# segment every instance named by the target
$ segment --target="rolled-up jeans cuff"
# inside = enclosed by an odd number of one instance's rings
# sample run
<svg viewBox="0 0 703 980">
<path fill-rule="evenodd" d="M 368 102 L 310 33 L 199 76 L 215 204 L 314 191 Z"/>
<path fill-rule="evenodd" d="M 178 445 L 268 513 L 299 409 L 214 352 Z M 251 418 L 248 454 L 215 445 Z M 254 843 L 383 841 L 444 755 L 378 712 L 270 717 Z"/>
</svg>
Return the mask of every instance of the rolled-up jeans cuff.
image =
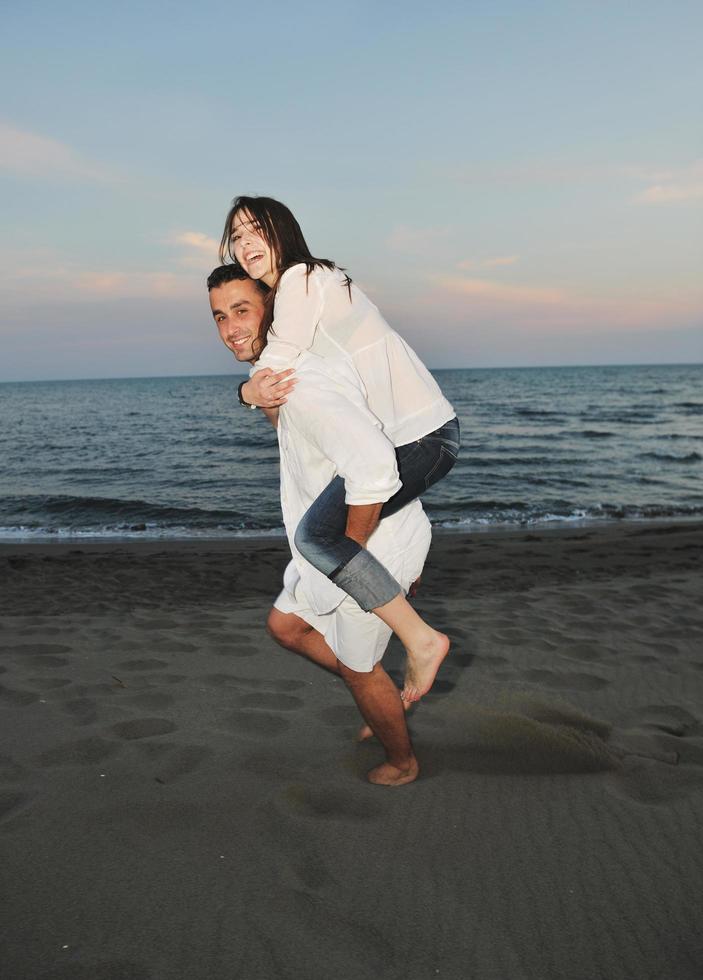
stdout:
<svg viewBox="0 0 703 980">
<path fill-rule="evenodd" d="M 386 604 L 403 592 L 401 586 L 380 562 L 366 550 L 361 550 L 341 568 L 332 573 L 329 577 L 336 585 L 352 597 L 363 610 L 367 612 Z"/>
</svg>

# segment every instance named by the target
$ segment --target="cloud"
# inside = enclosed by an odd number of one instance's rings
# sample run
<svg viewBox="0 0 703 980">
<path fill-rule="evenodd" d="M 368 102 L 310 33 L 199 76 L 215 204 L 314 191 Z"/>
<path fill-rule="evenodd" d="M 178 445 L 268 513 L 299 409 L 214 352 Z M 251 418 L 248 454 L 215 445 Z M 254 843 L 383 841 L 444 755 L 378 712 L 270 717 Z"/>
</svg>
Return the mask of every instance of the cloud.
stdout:
<svg viewBox="0 0 703 980">
<path fill-rule="evenodd" d="M 16 128 L 0 121 L 0 168 L 23 177 L 32 177 L 86 180 L 100 182 L 113 181 L 118 179 L 116 175 L 84 158 L 69 146 L 51 138 Z"/>
<path fill-rule="evenodd" d="M 208 272 L 219 263 L 218 252 L 220 242 L 202 232 L 194 231 L 183 231 L 175 233 L 167 239 L 167 244 L 175 245 L 182 249 L 182 254 L 179 261 L 182 266 Z"/>
<path fill-rule="evenodd" d="M 535 336 L 564 338 L 573 333 L 588 333 L 592 335 L 595 352 L 600 337 L 608 337 L 614 329 L 629 334 L 639 331 L 664 330 L 679 326 L 698 324 L 703 348 L 703 290 L 697 289 L 672 294 L 664 289 L 640 290 L 636 296 L 630 291 L 615 291 L 608 295 L 601 293 L 596 296 L 567 289 L 542 286 L 505 284 L 485 280 L 438 276 L 433 279 L 434 289 L 424 296 L 415 300 L 411 316 L 418 316 L 426 307 L 435 318 L 438 310 L 443 310 L 446 322 L 454 322 L 462 331 L 469 326 L 491 329 L 500 325 Z"/>
<path fill-rule="evenodd" d="M 651 183 L 648 187 L 635 196 L 633 203 L 647 205 L 656 205 L 683 202 L 703 199 L 703 161 L 698 161 L 686 168 L 682 168 L 678 171 L 671 171 L 649 175 Z"/>
<path fill-rule="evenodd" d="M 458 263 L 457 268 L 461 270 L 468 271 L 475 269 L 487 269 L 512 265 L 518 262 L 519 256 L 504 256 L 481 260 L 465 260 Z"/>
<path fill-rule="evenodd" d="M 449 228 L 419 228 L 406 225 L 398 225 L 393 229 L 386 242 L 387 246 L 394 251 L 415 254 L 424 254 L 428 248 L 445 238 L 449 233 Z"/>
<path fill-rule="evenodd" d="M 0 253 L 0 292 L 7 303 L 79 302 L 97 300 L 174 298 L 179 300 L 201 298 L 205 295 L 204 274 L 170 269 L 107 269 L 69 259 L 54 250 L 42 248 L 21 251 L 4 251 Z"/>
<path fill-rule="evenodd" d="M 439 276 L 433 280 L 445 293 L 485 300 L 505 306 L 544 305 L 552 306 L 565 300 L 564 291 L 551 287 L 515 285 L 475 278 L 451 277 Z"/>
</svg>

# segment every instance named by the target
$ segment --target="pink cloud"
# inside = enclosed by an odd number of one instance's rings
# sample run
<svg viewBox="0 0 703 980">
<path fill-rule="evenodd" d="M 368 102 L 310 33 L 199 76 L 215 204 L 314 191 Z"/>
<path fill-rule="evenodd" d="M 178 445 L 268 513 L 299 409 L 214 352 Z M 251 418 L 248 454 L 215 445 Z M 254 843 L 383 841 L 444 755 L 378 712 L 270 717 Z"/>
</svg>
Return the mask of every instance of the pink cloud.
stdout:
<svg viewBox="0 0 703 980">
<path fill-rule="evenodd" d="M 449 228 L 421 228 L 404 225 L 398 225 L 393 229 L 386 242 L 387 246 L 392 250 L 407 253 L 423 255 L 428 248 L 445 238 L 449 233 Z"/>
<path fill-rule="evenodd" d="M 117 180 L 117 176 L 106 168 L 90 161 L 65 144 L 43 135 L 19 129 L 0 121 L 0 169 L 26 177 L 33 177 L 87 180 L 100 182 Z"/>
<path fill-rule="evenodd" d="M 513 265 L 519 261 L 519 256 L 505 256 L 479 260 L 464 260 L 456 264 L 457 268 L 461 270 L 468 271 L 480 268 L 488 269 Z"/>
<path fill-rule="evenodd" d="M 172 234 L 165 243 L 177 246 L 181 250 L 181 254 L 178 265 L 195 270 L 202 274 L 208 274 L 219 262 L 218 252 L 220 242 L 199 231 L 188 230 Z"/>
<path fill-rule="evenodd" d="M 551 287 L 515 285 L 483 279 L 455 277 L 438 277 L 434 280 L 446 293 L 485 300 L 507 306 L 530 304 L 545 305 L 552 305 L 563 301 L 565 297 L 562 291 Z"/>
<path fill-rule="evenodd" d="M 650 175 L 651 185 L 635 196 L 634 203 L 649 205 L 656 205 L 698 200 L 703 199 L 703 161 L 697 161 L 691 166 L 674 171 Z"/>
<path fill-rule="evenodd" d="M 543 285 L 498 283 L 484 279 L 436 276 L 433 280 L 433 288 L 415 303 L 414 312 L 424 307 L 430 309 L 433 317 L 439 309 L 449 319 L 468 324 L 486 322 L 511 324 L 518 329 L 531 331 L 543 335 L 557 334 L 566 331 L 586 331 L 601 335 L 614 329 L 631 330 L 665 329 L 674 324 L 703 322 L 703 289 L 692 288 L 685 292 L 670 293 L 665 289 L 614 290 L 608 295 L 600 293 L 596 296 L 574 290 Z"/>
</svg>

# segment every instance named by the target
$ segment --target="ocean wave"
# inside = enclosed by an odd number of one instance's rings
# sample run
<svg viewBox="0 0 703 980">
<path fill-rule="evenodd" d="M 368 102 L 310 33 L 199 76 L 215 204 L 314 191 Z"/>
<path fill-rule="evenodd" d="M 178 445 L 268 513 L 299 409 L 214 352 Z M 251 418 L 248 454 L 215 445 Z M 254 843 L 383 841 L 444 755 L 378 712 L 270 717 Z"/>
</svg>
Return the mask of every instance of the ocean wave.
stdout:
<svg viewBox="0 0 703 980">
<path fill-rule="evenodd" d="M 148 524 L 143 527 L 48 527 L 0 526 L 0 540 L 11 542 L 78 540 L 216 540 L 227 538 L 268 537 L 285 537 L 285 529 L 281 527 L 252 527 L 234 528 L 223 526 L 200 528 L 182 525 L 164 527 Z"/>
<path fill-rule="evenodd" d="M 232 509 L 208 509 L 200 507 L 185 507 L 169 504 L 160 504 L 142 500 L 93 497 L 81 497 L 68 495 L 36 496 L 5 498 L 0 504 L 0 516 L 8 526 L 20 526 L 24 528 L 42 528 L 51 532 L 63 528 L 78 528 L 116 531 L 128 529 L 141 530 L 148 526 L 155 527 L 181 526 L 186 527 L 220 526 L 234 529 L 252 527 L 264 528 L 269 523 L 243 512 Z"/>
<path fill-rule="evenodd" d="M 473 528 L 510 527 L 520 527 L 561 523 L 577 523 L 621 521 L 649 521 L 693 519 L 703 517 L 703 505 L 679 506 L 652 505 L 646 506 L 604 504 L 592 507 L 574 508 L 568 511 L 546 508 L 521 513 L 509 510 L 480 515 L 449 517 L 432 521 L 434 527 L 446 529 L 465 530 Z"/>
<path fill-rule="evenodd" d="M 515 414 L 523 417 L 532 418 L 563 418 L 564 413 L 551 410 L 535 409 L 528 407 L 521 407 L 519 406 L 514 409 Z"/>
<path fill-rule="evenodd" d="M 647 452 L 639 454 L 639 458 L 652 459 L 669 463 L 691 463 L 703 460 L 703 456 L 694 450 L 693 452 L 683 455 L 669 453 L 655 452 Z"/>
</svg>

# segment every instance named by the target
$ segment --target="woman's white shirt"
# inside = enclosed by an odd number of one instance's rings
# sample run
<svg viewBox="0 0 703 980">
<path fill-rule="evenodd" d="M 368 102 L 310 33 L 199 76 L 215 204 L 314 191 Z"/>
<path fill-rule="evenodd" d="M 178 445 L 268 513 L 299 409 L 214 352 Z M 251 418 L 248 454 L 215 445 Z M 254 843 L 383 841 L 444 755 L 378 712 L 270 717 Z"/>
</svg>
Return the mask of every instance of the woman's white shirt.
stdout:
<svg viewBox="0 0 703 980">
<path fill-rule="evenodd" d="M 344 357 L 352 362 L 363 384 L 369 408 L 381 423 L 384 433 L 396 447 L 416 440 L 438 428 L 455 416 L 455 412 L 430 373 L 409 345 L 389 326 L 376 307 L 353 282 L 349 289 L 344 274 L 337 269 L 317 267 L 307 276 L 305 264 L 298 264 L 287 270 L 280 279 L 274 305 L 274 316 L 266 347 L 252 369 L 251 374 L 265 367 L 278 371 L 294 366 L 297 356 L 305 350 L 324 358 Z"/>
</svg>

